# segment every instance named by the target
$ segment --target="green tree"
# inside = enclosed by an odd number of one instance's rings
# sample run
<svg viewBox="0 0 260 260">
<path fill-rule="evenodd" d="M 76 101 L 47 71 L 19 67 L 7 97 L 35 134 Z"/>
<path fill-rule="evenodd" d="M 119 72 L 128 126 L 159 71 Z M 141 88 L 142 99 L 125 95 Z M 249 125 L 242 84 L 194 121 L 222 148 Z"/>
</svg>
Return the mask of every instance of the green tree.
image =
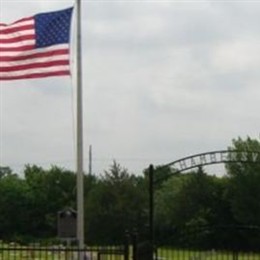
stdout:
<svg viewBox="0 0 260 260">
<path fill-rule="evenodd" d="M 143 182 L 141 178 L 129 174 L 127 170 L 122 168 L 120 165 L 114 162 L 109 171 L 105 171 L 104 175 L 99 179 L 96 185 L 89 193 L 86 203 L 86 225 L 87 239 L 90 242 L 109 243 L 122 242 L 126 230 L 130 230 L 134 227 L 140 228 L 143 224 L 142 217 L 143 217 L 145 193 L 143 187 Z"/>
<path fill-rule="evenodd" d="M 24 172 L 26 182 L 28 189 L 27 195 L 28 201 L 28 210 L 30 225 L 27 226 L 27 232 L 33 236 L 40 237 L 45 237 L 56 236 L 57 228 L 56 224 L 57 222 L 57 212 L 68 207 L 75 207 L 76 201 L 76 177 L 74 173 L 55 166 L 51 167 L 48 171 L 42 168 L 34 165 L 27 165 Z"/>
<path fill-rule="evenodd" d="M 25 181 L 21 179 L 15 174 L 8 170 L 8 174 L 3 175 L 0 179 L 0 224 L 1 238 L 10 239 L 14 238 L 18 238 L 25 233 L 25 226 L 27 222 L 28 217 L 27 204 L 27 187 Z"/>
<path fill-rule="evenodd" d="M 228 195 L 230 202 L 232 211 L 235 219 L 238 223 L 246 225 L 256 225 L 260 226 L 260 156 L 253 158 L 253 155 L 248 154 L 247 156 L 248 163 L 243 162 L 233 163 L 226 164 L 227 173 L 229 180 L 229 190 Z M 257 139 L 252 139 L 248 137 L 248 138 L 244 140 L 240 138 L 233 140 L 232 146 L 228 148 L 232 151 L 232 150 L 236 150 L 242 152 L 237 154 L 237 159 L 245 161 L 243 152 L 254 151 L 260 152 L 260 143 Z"/>
<path fill-rule="evenodd" d="M 4 177 L 5 176 L 13 174 L 12 169 L 9 167 L 0 166 L 0 178 Z"/>
<path fill-rule="evenodd" d="M 155 221 L 156 229 L 159 235 L 159 239 L 166 242 L 171 242 L 170 237 L 174 238 L 173 243 L 178 243 L 178 239 L 181 235 L 172 234 L 177 230 L 195 230 L 199 227 L 204 226 L 213 226 L 226 224 L 232 222 L 232 216 L 225 200 L 226 181 L 225 178 L 219 178 L 215 176 L 207 175 L 200 167 L 197 171 L 191 172 L 180 175 L 176 175 L 166 181 L 159 190 L 156 191 L 155 200 Z M 206 238 L 205 234 L 201 233 L 200 237 L 195 240 L 192 236 L 187 238 L 186 242 L 205 244 Z"/>
</svg>

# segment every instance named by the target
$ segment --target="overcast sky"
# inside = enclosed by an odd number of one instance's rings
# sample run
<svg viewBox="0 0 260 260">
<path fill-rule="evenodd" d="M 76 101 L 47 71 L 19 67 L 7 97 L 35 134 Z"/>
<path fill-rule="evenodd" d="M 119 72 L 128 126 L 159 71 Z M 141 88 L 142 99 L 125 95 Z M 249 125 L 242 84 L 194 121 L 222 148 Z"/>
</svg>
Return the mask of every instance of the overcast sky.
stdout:
<svg viewBox="0 0 260 260">
<path fill-rule="evenodd" d="M 98 0 L 88 1 L 82 0 L 82 7 L 84 115 L 84 129 L 85 169 L 88 170 L 88 146 L 93 145 L 93 172 L 98 174 L 109 167 L 114 159 L 132 173 L 141 173 L 150 163 L 164 164 L 186 156 L 202 152 L 225 149 L 231 145 L 232 138 L 245 137 L 259 138 L 260 124 L 260 1 L 191 1 L 150 1 Z M 75 169 L 75 117 L 73 112 L 75 92 L 69 77 L 52 78 L 24 81 L 0 82 L 0 164 L 21 171 L 25 164 L 36 164 L 47 168 L 52 164 L 71 169 Z M 33 14 L 66 8 L 72 6 L 74 1 L 52 1 L 0 0 L 0 22 L 8 23 Z"/>
</svg>

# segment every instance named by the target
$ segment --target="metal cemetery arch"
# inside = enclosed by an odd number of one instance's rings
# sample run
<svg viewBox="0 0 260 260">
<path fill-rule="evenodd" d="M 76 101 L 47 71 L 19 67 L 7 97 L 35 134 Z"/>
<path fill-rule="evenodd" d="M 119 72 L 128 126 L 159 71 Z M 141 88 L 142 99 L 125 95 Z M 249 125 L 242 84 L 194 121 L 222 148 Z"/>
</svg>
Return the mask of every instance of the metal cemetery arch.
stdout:
<svg viewBox="0 0 260 260">
<path fill-rule="evenodd" d="M 197 154 L 183 158 L 162 166 L 163 167 L 174 167 L 176 170 L 176 172 L 181 172 L 195 168 L 208 165 L 223 163 L 257 163 L 258 158 L 260 158 L 260 151 L 248 151 L 226 150 L 221 150 L 219 151 L 215 151 Z"/>
<path fill-rule="evenodd" d="M 224 163 L 260 163 L 260 151 L 249 151 L 227 150 L 218 150 L 220 151 L 215 151 L 197 154 L 182 158 L 167 164 L 161 166 L 161 170 L 162 169 L 167 167 L 174 168 L 174 173 L 179 173 L 196 168 L 209 165 Z M 154 250 L 154 183 L 155 185 L 154 178 L 154 166 L 150 164 L 149 169 L 149 233 L 151 246 Z"/>
</svg>

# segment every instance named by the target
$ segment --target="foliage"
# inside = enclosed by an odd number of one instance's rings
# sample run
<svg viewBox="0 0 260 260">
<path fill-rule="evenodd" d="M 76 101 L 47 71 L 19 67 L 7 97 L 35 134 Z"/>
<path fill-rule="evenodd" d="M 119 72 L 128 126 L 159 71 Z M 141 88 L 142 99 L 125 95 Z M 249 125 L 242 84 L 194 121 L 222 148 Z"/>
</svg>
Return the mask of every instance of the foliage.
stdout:
<svg viewBox="0 0 260 260">
<path fill-rule="evenodd" d="M 209 229 L 203 228 L 198 232 L 197 227 L 222 227 L 247 226 L 253 227 L 260 226 L 260 158 L 255 158 L 255 162 L 248 157 L 249 163 L 226 163 L 227 174 L 223 176 L 214 176 L 206 173 L 202 168 L 183 174 L 177 173 L 173 168 L 160 166 L 155 167 L 154 186 L 155 233 L 156 243 L 160 244 L 167 243 L 178 245 L 188 244 L 195 246 L 213 246 L 209 241 L 210 236 L 214 241 L 216 246 L 222 247 L 221 243 L 216 241 L 233 241 L 241 235 L 235 235 L 231 231 L 225 232 L 220 232 L 221 228 L 215 229 L 213 233 Z M 24 171 L 24 178 L 16 174 L 8 167 L 0 167 L 0 234 L 2 239 L 27 241 L 33 238 L 55 238 L 57 234 L 57 212 L 65 208 L 76 208 L 76 173 L 54 166 L 47 170 L 35 165 L 26 165 Z M 126 229 L 132 233 L 135 229 L 140 237 L 147 239 L 149 218 L 148 169 L 144 170 L 143 176 L 131 174 L 114 161 L 110 168 L 101 175 L 84 175 L 85 219 L 85 231 L 87 244 L 110 244 L 123 241 Z M 258 140 L 237 138 L 228 149 L 240 151 L 237 156 L 244 156 L 242 151 L 260 151 L 260 144 Z M 254 235 L 246 235 L 242 236 L 246 248 L 257 247 L 260 243 L 260 239 L 256 227 Z M 184 236 L 180 230 L 194 230 L 198 233 L 196 239 L 191 236 Z"/>
<path fill-rule="evenodd" d="M 86 211 L 87 239 L 94 242 L 109 243 L 123 240 L 125 235 L 125 231 L 133 228 L 134 227 L 139 229 L 142 225 L 143 221 L 143 207 L 145 199 L 145 195 L 142 188 L 143 184 L 142 179 L 128 173 L 126 169 L 122 169 L 120 165 L 114 162 L 109 171 L 105 171 L 105 174 L 99 179 L 95 188 L 89 194 L 86 205 Z"/>
<path fill-rule="evenodd" d="M 24 224 L 27 223 L 27 217 L 28 217 L 26 209 L 27 207 L 27 188 L 26 183 L 17 176 L 11 172 L 10 173 L 1 177 L 0 182 L 0 227 L 1 235 L 8 238 L 12 236 L 16 237 L 23 233 L 24 229 Z"/>
<path fill-rule="evenodd" d="M 260 226 L 260 156 L 258 156 L 255 161 L 255 163 L 234 163 L 225 165 L 227 169 L 229 180 L 229 185 L 228 198 L 230 202 L 232 211 L 235 219 L 239 223 L 246 225 L 256 225 Z M 233 140 L 232 146 L 228 149 L 233 150 L 241 151 L 242 152 L 236 156 L 239 157 L 243 156 L 243 151 L 255 151 L 260 152 L 260 141 L 252 139 L 248 137 L 245 141 L 240 138 Z M 247 158 L 249 162 L 253 160 L 252 156 L 248 155 Z"/>
</svg>

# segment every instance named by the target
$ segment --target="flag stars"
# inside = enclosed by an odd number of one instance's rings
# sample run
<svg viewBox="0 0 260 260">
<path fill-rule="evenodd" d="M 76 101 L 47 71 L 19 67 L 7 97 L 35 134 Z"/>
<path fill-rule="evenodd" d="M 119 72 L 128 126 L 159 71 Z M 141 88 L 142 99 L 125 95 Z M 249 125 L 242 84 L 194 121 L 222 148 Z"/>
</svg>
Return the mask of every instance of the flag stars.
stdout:
<svg viewBox="0 0 260 260">
<path fill-rule="evenodd" d="M 57 12 L 55 12 L 47 14 L 42 14 L 38 15 L 35 17 L 36 25 L 35 25 L 37 32 L 36 47 L 43 47 L 52 45 L 65 43 L 69 42 L 70 30 L 70 23 L 72 12 L 72 8 L 69 9 Z"/>
</svg>

